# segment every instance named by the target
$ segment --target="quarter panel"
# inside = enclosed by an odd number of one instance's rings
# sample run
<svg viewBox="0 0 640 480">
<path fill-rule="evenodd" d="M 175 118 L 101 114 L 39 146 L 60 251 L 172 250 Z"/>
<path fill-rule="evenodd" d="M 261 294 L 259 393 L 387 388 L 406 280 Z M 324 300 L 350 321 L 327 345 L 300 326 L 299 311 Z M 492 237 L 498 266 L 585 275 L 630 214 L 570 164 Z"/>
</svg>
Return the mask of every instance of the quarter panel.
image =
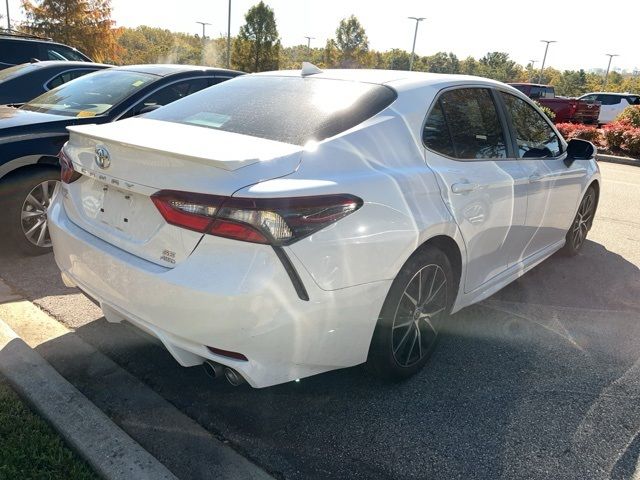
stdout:
<svg viewBox="0 0 640 480">
<path fill-rule="evenodd" d="M 361 209 L 319 232 L 291 245 L 289 249 L 304 266 L 319 287 L 325 290 L 334 290 L 365 283 L 394 278 L 404 262 L 425 239 L 438 234 L 455 235 L 456 230 L 451 218 L 443 203 L 434 175 L 425 164 L 420 146 L 416 144 L 415 137 L 400 116 L 390 113 L 375 118 L 338 137 L 306 150 L 298 170 L 285 178 L 257 184 L 237 192 L 237 196 L 287 196 L 347 193 L 359 196 L 365 202 Z"/>
</svg>

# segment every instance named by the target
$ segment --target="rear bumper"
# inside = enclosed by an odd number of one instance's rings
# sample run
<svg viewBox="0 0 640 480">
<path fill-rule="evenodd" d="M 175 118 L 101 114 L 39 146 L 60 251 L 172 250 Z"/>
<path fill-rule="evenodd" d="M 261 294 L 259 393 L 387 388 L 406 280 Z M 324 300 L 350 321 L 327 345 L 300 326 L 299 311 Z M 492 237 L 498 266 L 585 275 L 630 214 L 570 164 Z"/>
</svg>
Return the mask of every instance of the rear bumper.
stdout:
<svg viewBox="0 0 640 480">
<path fill-rule="evenodd" d="M 192 254 L 173 268 L 168 269 L 125 252 L 84 231 L 69 220 L 60 201 L 54 203 L 48 214 L 56 261 L 66 282 L 75 284 L 99 303 L 108 321 L 127 320 L 160 339 L 180 364 L 187 366 L 197 365 L 208 359 L 237 369 L 253 387 L 265 387 L 334 369 L 356 365 L 366 361 L 370 341 L 382 303 L 390 285 L 390 281 L 376 282 L 333 291 L 321 290 L 292 254 L 291 260 L 308 292 L 309 302 L 300 299 L 282 263 L 271 247 L 206 236 Z M 210 353 L 206 346 L 243 353 L 249 361 L 236 360 Z"/>
</svg>

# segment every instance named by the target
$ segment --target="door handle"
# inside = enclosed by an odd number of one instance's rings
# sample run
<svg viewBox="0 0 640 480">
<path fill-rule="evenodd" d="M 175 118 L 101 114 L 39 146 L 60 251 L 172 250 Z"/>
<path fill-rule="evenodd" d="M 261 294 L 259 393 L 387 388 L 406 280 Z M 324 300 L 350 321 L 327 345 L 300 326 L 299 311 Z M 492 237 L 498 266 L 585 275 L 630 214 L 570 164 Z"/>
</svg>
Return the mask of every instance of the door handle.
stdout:
<svg viewBox="0 0 640 480">
<path fill-rule="evenodd" d="M 479 185 L 475 183 L 463 182 L 465 183 L 455 183 L 451 185 L 451 189 L 454 194 L 465 194 L 475 190 L 479 188 Z"/>
</svg>

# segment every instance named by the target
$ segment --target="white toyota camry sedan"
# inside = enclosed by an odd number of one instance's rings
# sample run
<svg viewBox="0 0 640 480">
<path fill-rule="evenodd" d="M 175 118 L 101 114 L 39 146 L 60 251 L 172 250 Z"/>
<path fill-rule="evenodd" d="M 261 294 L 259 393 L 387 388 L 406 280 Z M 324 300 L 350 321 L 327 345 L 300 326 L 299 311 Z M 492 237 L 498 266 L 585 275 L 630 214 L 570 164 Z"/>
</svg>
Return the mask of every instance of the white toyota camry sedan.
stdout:
<svg viewBox="0 0 640 480">
<path fill-rule="evenodd" d="M 532 101 L 510 86 L 482 78 L 397 71 L 331 70 L 323 72 L 307 64 L 302 71 L 274 72 L 240 77 L 195 94 L 141 117 L 106 125 L 72 127 L 70 138 L 60 155 L 63 185 L 48 213 L 55 256 L 66 285 L 78 287 L 100 305 L 108 321 L 127 321 L 157 337 L 182 366 L 206 365 L 212 374 L 226 376 L 234 385 L 246 381 L 253 387 L 264 387 L 366 362 L 384 377 L 405 378 L 423 368 L 450 313 L 488 297 L 560 249 L 572 256 L 580 251 L 593 220 L 601 188 L 593 144 L 579 140 L 565 141 Z"/>
</svg>

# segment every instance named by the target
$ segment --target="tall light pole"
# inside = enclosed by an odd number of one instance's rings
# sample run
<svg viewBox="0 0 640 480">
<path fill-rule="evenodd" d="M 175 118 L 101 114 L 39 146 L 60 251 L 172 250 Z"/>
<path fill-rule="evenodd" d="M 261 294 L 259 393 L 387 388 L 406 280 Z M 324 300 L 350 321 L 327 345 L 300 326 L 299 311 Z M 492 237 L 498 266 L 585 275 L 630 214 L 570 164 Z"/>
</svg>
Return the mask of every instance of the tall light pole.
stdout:
<svg viewBox="0 0 640 480">
<path fill-rule="evenodd" d="M 315 37 L 305 36 L 304 38 L 308 39 L 307 40 L 307 55 L 311 54 L 310 53 L 310 44 L 311 40 L 315 39 Z"/>
<path fill-rule="evenodd" d="M 541 42 L 546 43 L 545 51 L 539 76 L 538 81 L 538 83 L 542 83 L 542 77 L 546 61 L 547 51 L 548 53 L 549 44 L 554 43 L 556 43 L 556 41 L 552 40 L 551 41 L 547 40 L 541 40 Z"/>
<path fill-rule="evenodd" d="M 226 67 L 230 69 L 230 58 L 231 38 L 230 34 L 231 20 L 231 0 L 229 0 L 228 3 L 228 23 L 227 42 L 226 63 Z"/>
<path fill-rule="evenodd" d="M 11 24 L 10 19 L 9 4 L 9 0 L 6 0 L 6 6 L 7 20 L 7 24 L 8 32 L 11 33 Z"/>
<path fill-rule="evenodd" d="M 205 22 L 198 21 L 194 23 L 197 23 L 202 25 L 202 41 L 204 45 L 206 37 L 205 34 L 205 27 L 212 24 Z"/>
<path fill-rule="evenodd" d="M 603 90 L 607 90 L 606 89 L 608 78 L 608 76 L 610 69 L 613 57 L 620 56 L 617 54 L 606 54 L 604 55 L 609 56 L 609 59 L 607 68 L 604 80 L 603 89 Z"/>
<path fill-rule="evenodd" d="M 416 42 L 419 23 L 426 19 L 423 17 L 408 17 L 408 18 L 416 21 L 413 43 L 411 56 L 410 58 L 410 62 L 409 71 L 413 70 L 412 69 L 415 55 L 415 48 Z"/>
<path fill-rule="evenodd" d="M 529 61 L 531 65 L 531 70 L 529 74 L 529 80 L 528 78 L 529 83 L 531 82 L 533 74 L 533 72 L 535 68 L 535 63 L 539 62 L 536 60 L 529 60 Z"/>
</svg>

